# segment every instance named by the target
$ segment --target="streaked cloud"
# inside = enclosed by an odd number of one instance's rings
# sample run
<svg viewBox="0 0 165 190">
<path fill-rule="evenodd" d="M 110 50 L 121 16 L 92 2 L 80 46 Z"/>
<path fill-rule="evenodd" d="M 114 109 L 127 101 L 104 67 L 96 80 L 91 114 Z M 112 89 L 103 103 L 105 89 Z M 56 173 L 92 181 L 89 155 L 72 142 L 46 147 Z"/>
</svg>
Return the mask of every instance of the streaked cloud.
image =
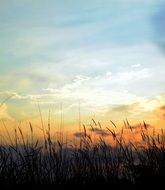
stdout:
<svg viewBox="0 0 165 190">
<path fill-rule="evenodd" d="M 78 138 L 81 138 L 85 136 L 83 132 L 76 132 L 72 134 L 74 135 L 74 136 Z"/>
<path fill-rule="evenodd" d="M 93 129 L 88 129 L 91 131 L 100 136 L 105 137 L 110 135 L 107 131 L 107 130 L 99 128 L 91 128 Z"/>
</svg>

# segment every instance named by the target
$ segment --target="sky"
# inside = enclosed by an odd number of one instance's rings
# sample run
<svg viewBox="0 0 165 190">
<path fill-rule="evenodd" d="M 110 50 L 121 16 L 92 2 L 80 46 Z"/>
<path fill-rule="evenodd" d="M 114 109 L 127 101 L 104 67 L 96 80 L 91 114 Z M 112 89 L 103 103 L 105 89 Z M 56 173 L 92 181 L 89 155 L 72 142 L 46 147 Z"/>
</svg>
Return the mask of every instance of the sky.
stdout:
<svg viewBox="0 0 165 190">
<path fill-rule="evenodd" d="M 112 120 L 119 123 L 126 119 L 137 122 L 145 120 L 163 128 L 165 116 L 165 36 L 165 0 L 159 0 L 69 0 L 0 0 L 0 102 L 2 103 L 0 107 L 0 118 L 4 120 L 17 121 L 35 121 L 40 116 L 37 105 L 39 104 L 44 118 L 47 119 L 49 110 L 51 111 L 51 118 L 57 121 L 62 115 L 65 125 L 71 128 L 76 125 L 81 113 L 81 123 L 87 123 L 93 118 L 102 122 Z"/>
</svg>

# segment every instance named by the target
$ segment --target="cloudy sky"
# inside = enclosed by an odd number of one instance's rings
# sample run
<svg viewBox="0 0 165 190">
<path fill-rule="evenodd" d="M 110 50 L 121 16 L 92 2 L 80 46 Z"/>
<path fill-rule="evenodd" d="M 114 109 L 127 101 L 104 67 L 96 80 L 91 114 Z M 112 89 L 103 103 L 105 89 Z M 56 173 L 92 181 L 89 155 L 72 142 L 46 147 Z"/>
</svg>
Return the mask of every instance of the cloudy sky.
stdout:
<svg viewBox="0 0 165 190">
<path fill-rule="evenodd" d="M 15 120 L 20 120 L 36 118 L 39 114 L 37 109 L 36 102 L 39 102 L 43 114 L 51 110 L 52 117 L 60 115 L 60 105 L 62 104 L 62 111 L 65 119 L 65 123 L 77 121 L 79 107 L 80 107 L 82 120 L 85 122 L 85 117 L 89 119 L 93 117 L 99 120 L 110 120 L 121 121 L 126 118 L 138 121 L 145 120 L 148 122 L 158 122 L 164 126 L 165 83 L 165 0 L 68 0 L 0 0 L 0 102 L 4 102 L 0 108 L 0 117 L 4 119 Z M 12 95 L 14 95 L 6 101 L 3 100 Z"/>
</svg>

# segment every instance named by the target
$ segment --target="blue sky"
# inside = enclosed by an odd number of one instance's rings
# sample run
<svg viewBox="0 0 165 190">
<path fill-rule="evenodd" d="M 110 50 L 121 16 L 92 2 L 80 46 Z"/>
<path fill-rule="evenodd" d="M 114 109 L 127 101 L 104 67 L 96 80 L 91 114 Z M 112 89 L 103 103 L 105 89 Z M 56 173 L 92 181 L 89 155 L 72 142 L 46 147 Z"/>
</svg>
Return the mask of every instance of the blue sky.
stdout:
<svg viewBox="0 0 165 190">
<path fill-rule="evenodd" d="M 49 106 L 63 102 L 67 114 L 76 107 L 78 98 L 82 103 L 82 109 L 88 114 L 97 110 L 106 115 L 114 106 L 133 105 L 138 102 L 140 106 L 134 112 L 141 112 L 152 111 L 164 101 L 165 83 L 165 57 L 164 53 L 165 47 L 165 31 L 164 27 L 165 9 L 165 2 L 162 0 L 96 0 L 59 0 L 1 0 L 0 6 L 0 92 L 1 101 L 7 96 L 14 93 L 15 97 L 4 105 L 4 109 L 2 116 L 7 117 L 23 118 L 27 114 L 32 114 L 32 104 L 34 99 L 39 99 L 45 109 Z M 12 111 L 18 109 L 17 114 Z"/>
</svg>

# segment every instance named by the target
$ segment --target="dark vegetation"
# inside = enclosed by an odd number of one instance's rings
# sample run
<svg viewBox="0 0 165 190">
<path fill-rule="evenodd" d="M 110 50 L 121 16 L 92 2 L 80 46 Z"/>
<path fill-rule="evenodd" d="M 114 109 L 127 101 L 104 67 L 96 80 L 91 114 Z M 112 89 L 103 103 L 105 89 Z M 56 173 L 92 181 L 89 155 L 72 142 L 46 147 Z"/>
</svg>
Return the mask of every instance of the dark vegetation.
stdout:
<svg viewBox="0 0 165 190">
<path fill-rule="evenodd" d="M 40 186 L 46 188 L 78 186 L 79 187 L 88 187 L 91 185 L 111 187 L 139 187 L 147 184 L 156 186 L 162 184 L 165 179 L 165 137 L 163 129 L 155 135 L 155 131 L 152 135 L 148 131 L 148 127 L 144 122 L 140 127 L 139 125 L 141 138 L 140 142 L 130 141 L 126 142 L 124 138 L 124 129 L 129 130 L 133 135 L 133 127 L 127 122 L 120 132 L 116 134 L 115 130 L 116 126 L 106 129 L 106 134 L 109 133 L 108 138 L 112 138 L 109 142 L 104 139 L 104 135 L 98 135 L 97 141 L 94 142 L 91 135 L 97 128 L 101 131 L 101 125 L 95 122 L 88 131 L 85 126 L 78 138 L 78 144 L 66 144 L 66 142 L 54 141 L 51 139 L 50 128 L 48 125 L 48 130 L 45 130 L 44 139 L 42 143 L 34 139 L 33 134 L 33 128 L 31 124 L 30 125 L 31 136 L 29 140 L 25 139 L 24 135 L 20 128 L 15 133 L 15 138 L 14 143 L 0 146 L 0 185 L 4 188 L 9 188 L 14 186 L 21 187 Z"/>
</svg>

